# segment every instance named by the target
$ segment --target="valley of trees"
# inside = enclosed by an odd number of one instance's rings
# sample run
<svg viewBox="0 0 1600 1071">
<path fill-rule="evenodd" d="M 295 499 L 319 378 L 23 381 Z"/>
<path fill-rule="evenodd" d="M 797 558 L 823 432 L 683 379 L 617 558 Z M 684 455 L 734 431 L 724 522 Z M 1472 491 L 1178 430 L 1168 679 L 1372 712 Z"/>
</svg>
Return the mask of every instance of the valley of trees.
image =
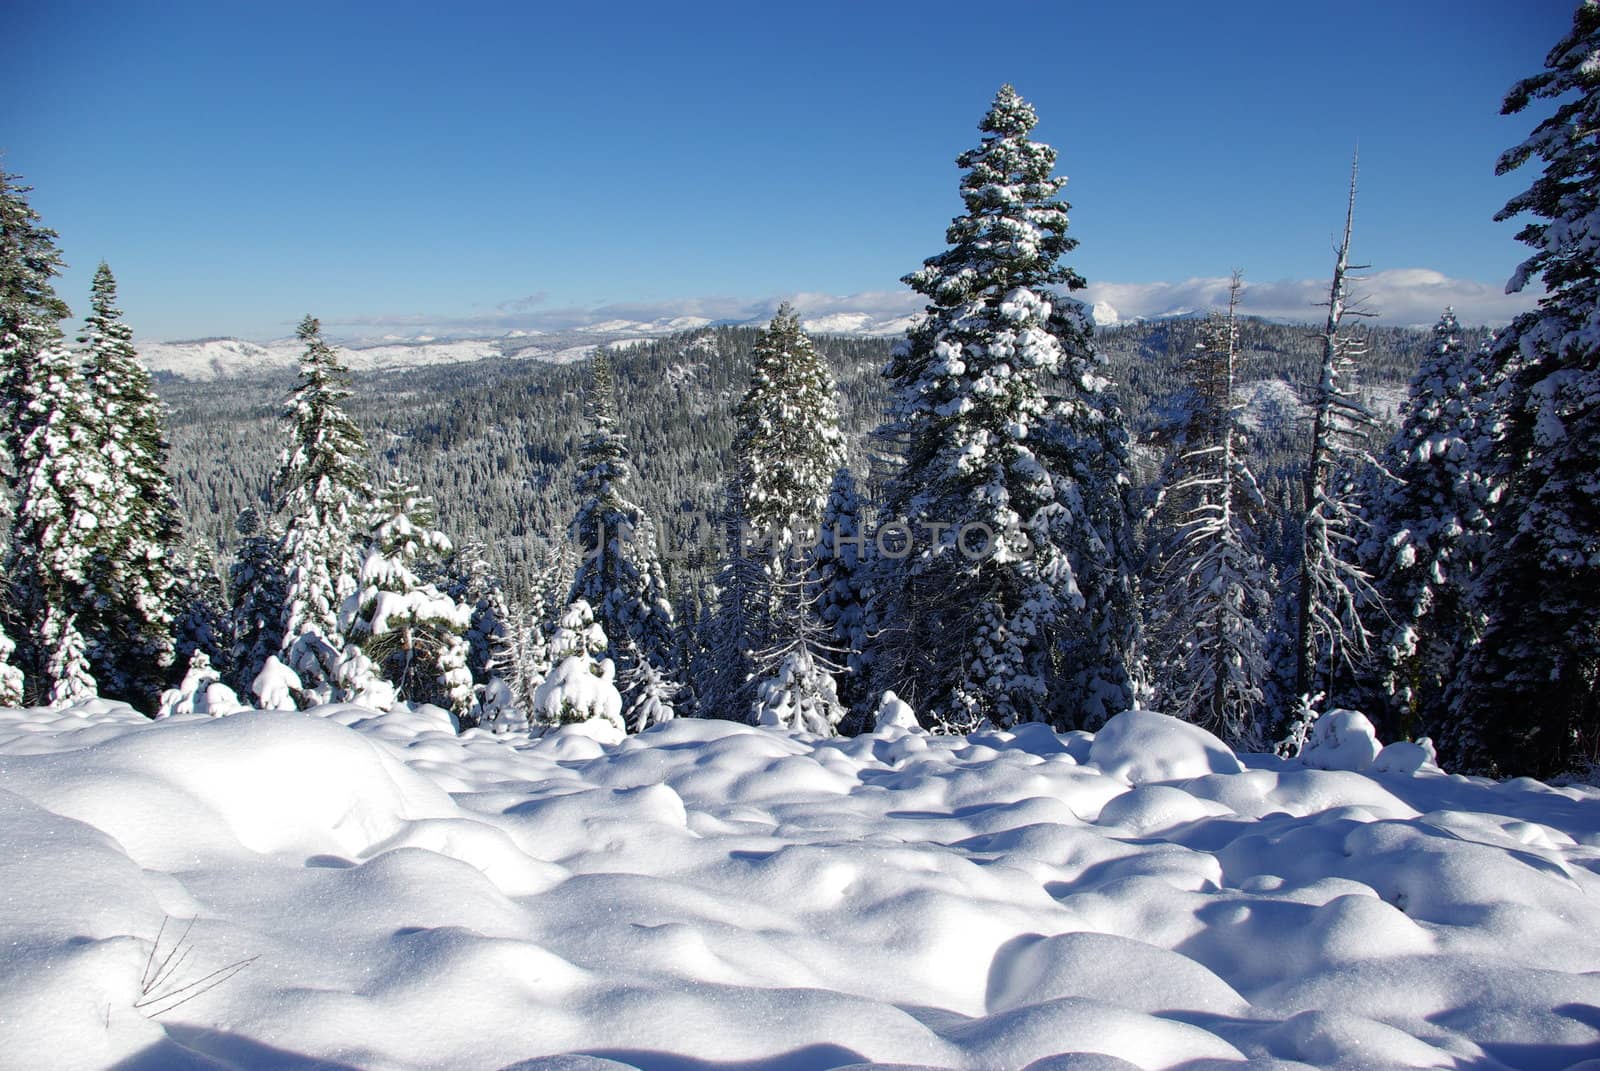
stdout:
<svg viewBox="0 0 1600 1071">
<path fill-rule="evenodd" d="M 304 354 L 296 379 L 157 384 L 139 363 L 108 266 L 100 266 L 76 342 L 64 338 L 58 249 L 16 176 L 0 174 L 0 380 L 9 516 L 0 640 L 0 706 L 123 699 L 149 714 L 408 702 L 445 707 L 460 725 L 509 733 L 575 722 L 612 739 L 676 716 L 725 717 L 825 734 L 864 730 L 893 692 L 937 732 L 1034 722 L 1087 730 L 1137 704 L 1200 723 L 1236 747 L 1294 753 L 1323 711 L 1361 708 L 1390 739 L 1431 739 L 1448 770 L 1550 775 L 1600 761 L 1600 268 L 1589 238 L 1600 210 L 1600 79 L 1585 61 L 1600 45 L 1600 10 L 1585 4 L 1542 72 L 1512 88 L 1507 113 L 1550 99 L 1556 107 L 1498 166 L 1538 172 L 1499 217 L 1529 215 L 1516 286 L 1542 280 L 1547 296 L 1498 334 L 1463 329 L 1446 309 L 1431 332 L 1368 324 L 1351 255 L 1361 233 L 1355 171 L 1320 328 L 1250 319 L 1248 285 L 1237 275 L 1227 312 L 1096 331 L 1070 294 L 1081 288 L 1053 148 L 1030 139 L 1035 111 L 1003 86 L 959 162 L 964 207 L 939 250 L 904 281 L 927 299 L 925 315 L 901 341 L 808 336 L 787 306 L 764 329 L 724 326 L 598 352 L 581 366 L 495 361 L 351 377 L 311 316 L 298 327 Z"/>
</svg>

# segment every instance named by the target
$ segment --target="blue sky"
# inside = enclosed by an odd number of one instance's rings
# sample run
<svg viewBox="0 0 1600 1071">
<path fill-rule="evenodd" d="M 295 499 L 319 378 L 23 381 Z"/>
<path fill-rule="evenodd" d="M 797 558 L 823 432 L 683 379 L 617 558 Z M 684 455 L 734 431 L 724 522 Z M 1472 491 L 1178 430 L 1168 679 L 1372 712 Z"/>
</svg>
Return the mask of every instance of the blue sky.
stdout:
<svg viewBox="0 0 1600 1071">
<path fill-rule="evenodd" d="M 1374 268 L 1373 304 L 1391 320 L 1419 320 L 1449 297 L 1472 319 L 1505 319 L 1518 306 L 1497 295 L 1522 253 L 1511 225 L 1490 218 L 1532 175 L 1493 176 L 1495 157 L 1530 131 L 1530 118 L 1497 115 L 1506 88 L 1535 71 L 1571 20 L 1568 0 L 1160 3 L 946 4 L 669 5 L 407 4 L 252 5 L 20 0 L 9 8 L 7 62 L 0 69 L 0 163 L 36 187 L 33 200 L 71 263 L 60 290 L 77 307 L 99 258 L 116 270 L 128 319 L 140 337 L 283 336 L 309 310 L 346 335 L 457 326 L 542 326 L 601 312 L 727 314 L 802 292 L 817 306 L 906 302 L 897 280 L 943 246 L 943 230 L 959 206 L 954 156 L 977 141 L 976 125 L 999 83 L 1010 80 L 1041 114 L 1035 136 L 1057 147 L 1079 248 L 1071 262 L 1126 315 L 1189 303 L 1237 266 L 1262 294 L 1298 295 L 1329 270 L 1351 150 L 1359 141 L 1363 166 L 1354 253 Z"/>
</svg>

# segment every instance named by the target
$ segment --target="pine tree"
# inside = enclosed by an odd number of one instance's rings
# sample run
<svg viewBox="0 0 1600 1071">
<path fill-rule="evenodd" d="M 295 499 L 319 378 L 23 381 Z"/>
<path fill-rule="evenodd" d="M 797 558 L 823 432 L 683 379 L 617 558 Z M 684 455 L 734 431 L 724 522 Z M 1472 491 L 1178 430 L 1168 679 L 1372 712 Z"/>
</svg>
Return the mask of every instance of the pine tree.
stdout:
<svg viewBox="0 0 1600 1071">
<path fill-rule="evenodd" d="M 851 469 L 842 466 L 834 475 L 820 521 L 817 542 L 810 553 L 807 594 L 814 604 L 823 642 L 845 671 L 837 683 L 837 695 L 847 710 L 867 714 L 868 696 L 865 683 L 868 667 L 865 655 L 868 649 L 867 614 L 870 576 L 864 510 Z"/>
<path fill-rule="evenodd" d="M 581 555 L 567 601 L 588 603 L 611 643 L 605 655 L 617 666 L 616 677 L 626 708 L 634 707 L 646 682 L 668 680 L 673 673 L 674 613 L 657 553 L 654 521 L 625 495 L 633 471 L 625 440 L 616 430 L 615 383 L 608 355 L 597 349 L 591 360 L 591 383 L 586 406 L 589 428 L 581 447 L 576 488 L 580 503 L 570 531 Z M 642 662 L 650 662 L 653 672 L 642 671 Z"/>
<path fill-rule="evenodd" d="M 343 600 L 355 591 L 360 560 L 353 533 L 371 496 L 364 461 L 366 440 L 340 404 L 349 396 L 346 372 L 332 348 L 321 338 L 319 321 L 308 315 L 299 326 L 299 338 L 306 344 L 298 382 L 285 407 L 291 439 L 282 454 L 274 484 L 280 511 L 287 516 L 282 553 L 286 573 L 282 645 L 282 659 L 299 677 L 306 694 L 313 699 L 332 699 L 345 642 L 337 620 Z"/>
<path fill-rule="evenodd" d="M 1303 699 L 1315 691 L 1327 693 L 1337 672 L 1361 665 L 1370 650 L 1370 632 L 1362 617 L 1362 607 L 1378 601 L 1357 554 L 1364 534 L 1357 489 L 1363 466 L 1370 461 L 1368 441 L 1375 422 L 1353 389 L 1358 359 L 1364 348 L 1346 325 L 1346 318 L 1363 315 L 1352 307 L 1348 287 L 1349 259 L 1356 189 L 1356 166 L 1353 161 L 1343 238 L 1337 250 L 1323 341 L 1323 360 L 1312 404 L 1314 415 L 1310 451 L 1304 477 L 1305 514 L 1302 528 L 1295 629 L 1295 694 Z"/>
<path fill-rule="evenodd" d="M 1055 151 L 1026 137 L 1037 121 L 1033 109 L 1005 85 L 981 125 L 983 143 L 959 158 L 966 211 L 947 230 L 949 247 L 904 281 L 930 299 L 925 318 L 896 349 L 886 369 L 894 397 L 879 439 L 901 454 L 901 465 L 886 487 L 885 521 L 906 523 L 899 542 L 881 527 L 888 549 L 877 570 L 876 685 L 908 697 L 922 715 L 950 728 L 967 728 L 987 717 L 1004 726 L 1025 720 L 1087 725 L 1130 705 L 1139 628 L 1133 597 L 1126 437 L 1078 306 L 1049 288 L 1081 289 L 1084 280 L 1059 260 L 1077 244 L 1067 236 L 1067 205 L 1056 198 L 1065 182 L 1052 176 Z"/>
<path fill-rule="evenodd" d="M 828 370 L 792 309 L 785 303 L 756 340 L 748 389 L 735 410 L 734 469 L 728 495 L 731 556 L 722 574 L 723 599 L 716 639 L 721 682 L 715 701 L 726 712 L 739 710 L 758 698 L 749 692 L 758 679 L 781 669 L 801 647 L 806 649 L 805 664 L 825 674 L 823 653 L 816 645 L 823 636 L 805 577 L 808 566 L 807 550 L 822 536 L 819 525 L 834 473 L 845 463 L 845 440 L 840 429 L 836 389 Z"/>
<path fill-rule="evenodd" d="M 58 337 L 33 354 L 31 379 L 19 384 L 17 409 L 22 433 L 16 475 L 18 494 L 7 573 L 15 586 L 15 609 L 23 619 L 34 623 L 32 677 L 42 695 L 82 697 L 96 688 L 91 669 L 78 658 L 88 658 L 87 634 L 106 602 L 95 581 L 106 573 L 113 535 L 120 528 L 123 504 L 119 486 L 96 447 L 98 425 L 78 364 Z"/>
<path fill-rule="evenodd" d="M 1245 436 L 1233 398 L 1239 336 L 1235 315 L 1242 284 L 1235 272 L 1226 318 L 1213 313 L 1202 329 L 1200 342 L 1187 364 L 1190 379 L 1185 418 L 1177 452 L 1163 477 L 1164 512 L 1174 518 L 1173 528 L 1159 539 L 1154 572 L 1159 596 L 1153 600 L 1150 629 L 1156 659 L 1157 703 L 1164 712 L 1202 725 L 1236 747 L 1259 744 L 1258 713 L 1266 671 L 1264 625 L 1272 610 L 1268 571 L 1249 517 L 1264 510 L 1265 502 L 1244 457 Z"/>
<path fill-rule="evenodd" d="M 16 175 L 0 171 L 0 414 L 3 418 L 7 481 L 18 507 L 4 569 L 9 587 L 5 604 L 21 647 L 7 652 L 40 699 L 47 699 L 54 685 L 49 673 L 53 652 L 64 635 L 61 613 L 52 619 L 49 635 L 43 627 L 50 600 L 73 597 L 81 608 L 88 587 L 87 562 L 64 548 L 65 561 L 39 541 L 60 542 L 61 526 L 75 516 L 78 494 L 49 482 L 57 473 L 72 475 L 67 460 L 56 466 L 48 463 L 77 423 L 86 419 L 81 388 L 72 378 L 72 363 L 62 344 L 59 322 L 70 313 L 51 283 L 62 267 L 54 230 L 43 227 Z M 40 436 L 39 430 L 50 425 L 57 429 L 52 436 Z M 77 411 L 60 408 L 70 401 Z"/>
<path fill-rule="evenodd" d="M 11 660 L 15 651 L 15 644 L 0 627 L 0 708 L 15 708 L 22 705 L 24 693 L 25 679 L 21 669 L 14 665 Z"/>
<path fill-rule="evenodd" d="M 178 583 L 174 553 L 183 536 L 168 471 L 168 447 L 164 437 L 164 410 L 132 343 L 132 333 L 116 305 L 116 283 L 108 266 L 101 262 L 94 277 L 90 310 L 79 338 L 102 452 L 109 472 L 118 483 L 119 508 L 116 529 L 106 533 L 105 548 L 94 580 L 100 604 L 96 614 L 95 664 L 108 695 L 152 705 L 174 656 L 172 637 Z"/>
<path fill-rule="evenodd" d="M 19 176 L 0 171 L 0 404 L 3 408 L 6 453 L 16 459 L 27 430 L 21 409 L 23 385 L 34 379 L 33 362 L 41 348 L 60 341 L 59 322 L 71 314 L 67 306 L 55 293 L 52 281 L 63 266 L 55 244 L 56 232 L 43 226 L 26 198 L 32 188 L 19 184 Z"/>
<path fill-rule="evenodd" d="M 1372 528 L 1365 556 L 1388 615 L 1375 647 L 1381 690 L 1390 708 L 1386 719 L 1391 737 L 1410 738 L 1440 730 L 1446 720 L 1444 689 L 1482 629 L 1466 598 L 1481 562 L 1489 530 L 1489 508 L 1501 492 L 1484 467 L 1484 402 L 1494 387 L 1485 364 L 1487 354 L 1465 347 L 1454 312 L 1447 309 L 1434 328 L 1432 348 L 1411 382 L 1400 425 L 1386 449 L 1377 490 L 1370 496 Z"/>
<path fill-rule="evenodd" d="M 1600 264 L 1594 238 L 1600 226 L 1600 2 L 1585 0 L 1574 13 L 1572 29 L 1547 55 L 1544 71 L 1517 83 L 1505 98 L 1502 114 L 1519 114 L 1536 100 L 1555 105 L 1527 139 L 1501 156 L 1496 173 L 1507 174 L 1537 158 L 1544 169 L 1526 190 L 1510 199 L 1495 219 L 1532 215 L 1517 237 L 1535 251 L 1519 265 L 1507 288 L 1514 292 L 1541 277 L 1546 292 L 1536 309 L 1517 318 L 1497 340 L 1491 360 L 1508 382 L 1497 396 L 1501 428 L 1492 454 L 1495 474 L 1506 486 L 1492 518 L 1492 533 L 1475 605 L 1487 619 L 1484 634 L 1465 661 L 1453 697 L 1458 722 L 1445 742 L 1447 755 L 1468 768 L 1548 774 L 1600 755 L 1600 516 Z"/>
<path fill-rule="evenodd" d="M 227 680 L 237 693 L 246 695 L 269 657 L 275 656 L 282 648 L 286 577 L 282 558 L 283 536 L 270 517 L 263 517 L 255 507 L 247 507 L 236 517 L 235 528 L 238 537 L 228 579 L 229 631 L 231 650 L 231 670 Z"/>
<path fill-rule="evenodd" d="M 425 583 L 415 571 L 448 556 L 452 549 L 449 539 L 434 529 L 434 504 L 414 486 L 394 480 L 384 488 L 369 532 L 357 590 L 345 599 L 339 620 L 339 631 L 360 648 L 385 679 L 393 684 L 398 699 L 437 703 L 461 717 L 470 714 L 474 696 L 466 632 L 473 611 L 431 583 Z"/>
<path fill-rule="evenodd" d="M 41 678 L 48 683 L 47 704 L 52 707 L 63 707 L 96 697 L 98 690 L 89 661 L 87 644 L 72 615 L 54 604 L 45 608 L 39 631 L 39 643 L 44 656 Z"/>
</svg>

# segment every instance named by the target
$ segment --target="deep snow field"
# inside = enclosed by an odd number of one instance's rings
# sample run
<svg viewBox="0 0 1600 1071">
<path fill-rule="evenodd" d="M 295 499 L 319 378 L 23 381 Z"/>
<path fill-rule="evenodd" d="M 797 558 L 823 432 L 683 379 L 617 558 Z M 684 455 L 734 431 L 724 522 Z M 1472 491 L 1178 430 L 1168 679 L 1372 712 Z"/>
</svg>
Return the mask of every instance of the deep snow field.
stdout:
<svg viewBox="0 0 1600 1071">
<path fill-rule="evenodd" d="M 1600 791 L 1448 777 L 1393 748 L 1376 765 L 1360 732 L 1324 740 L 1319 763 L 1367 768 L 1361 773 L 1232 753 L 1198 729 L 1146 712 L 1123 715 L 1094 738 L 1036 728 L 953 739 L 900 728 L 834 741 L 721 722 L 679 720 L 608 748 L 569 728 L 534 741 L 452 731 L 425 713 L 376 714 L 356 707 L 147 721 L 126 708 L 96 702 L 64 711 L 0 711 L 0 1067 L 23 1069 L 604 1069 L 830 1068 L 868 1063 L 967 1069 L 1399 1067 L 1566 1068 L 1600 1053 Z"/>
</svg>

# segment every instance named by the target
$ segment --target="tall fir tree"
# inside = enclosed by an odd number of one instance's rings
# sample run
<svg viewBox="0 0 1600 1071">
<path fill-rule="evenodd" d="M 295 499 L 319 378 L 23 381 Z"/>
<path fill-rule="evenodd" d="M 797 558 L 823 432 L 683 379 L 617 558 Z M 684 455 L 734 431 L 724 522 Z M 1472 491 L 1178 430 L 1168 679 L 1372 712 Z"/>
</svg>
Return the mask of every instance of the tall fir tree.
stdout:
<svg viewBox="0 0 1600 1071">
<path fill-rule="evenodd" d="M 617 430 L 615 379 L 609 356 L 598 348 L 591 357 L 590 386 L 586 401 L 587 432 L 581 446 L 576 489 L 580 502 L 569 532 L 581 555 L 566 602 L 586 602 L 610 642 L 606 655 L 616 666 L 616 683 L 626 710 L 636 710 L 646 690 L 655 699 L 648 708 L 655 721 L 672 717 L 670 681 L 675 677 L 674 612 L 657 552 L 655 524 L 646 512 L 627 497 L 626 490 L 633 474 L 626 441 Z"/>
<path fill-rule="evenodd" d="M 44 226 L 26 198 L 31 188 L 20 183 L 18 176 L 0 170 L 0 417 L 4 420 L 5 475 L 13 499 L 26 490 L 22 454 L 25 439 L 40 417 L 23 411 L 28 397 L 33 394 L 37 360 L 42 350 L 60 347 L 60 323 L 70 312 L 54 290 L 53 281 L 62 268 L 54 231 Z M 19 560 L 14 551 L 7 551 L 6 594 L 0 601 L 12 630 L 5 655 L 13 671 L 4 676 L 11 688 L 25 665 L 33 675 L 41 672 L 43 656 L 39 646 L 40 621 L 36 614 L 39 593 L 18 575 Z M 26 683 L 42 696 L 48 694 L 49 685 L 30 678 Z"/>
<path fill-rule="evenodd" d="M 15 607 L 34 626 L 31 670 L 40 696 L 82 698 L 96 690 L 90 664 L 88 639 L 108 601 L 96 581 L 105 575 L 126 506 L 122 488 L 96 446 L 100 425 L 77 361 L 58 337 L 33 354 L 32 377 L 19 385 L 17 409 L 24 433 L 16 460 L 18 493 L 7 572 L 17 591 Z"/>
<path fill-rule="evenodd" d="M 285 405 L 290 441 L 281 456 L 273 487 L 286 522 L 281 556 L 286 570 L 281 658 L 299 677 L 308 703 L 334 698 L 345 641 L 338 620 L 343 600 L 355 591 L 361 561 L 355 535 L 371 497 L 365 458 L 367 448 L 362 432 L 341 406 L 349 396 L 348 375 L 333 349 L 322 339 L 319 321 L 307 315 L 297 330 L 304 347 L 298 382 Z"/>
<path fill-rule="evenodd" d="M 796 687 L 821 678 L 833 663 L 821 646 L 824 630 L 816 619 L 814 588 L 806 584 L 807 551 L 821 535 L 819 525 L 834 473 L 845 463 L 845 439 L 840 429 L 836 389 L 830 374 L 790 306 L 785 303 L 756 340 L 748 389 L 735 410 L 734 466 L 729 495 L 730 558 L 723 570 L 724 597 L 716 639 L 722 683 L 715 700 L 728 717 L 760 700 L 757 681 L 779 670 L 804 648 L 807 673 L 790 676 Z"/>
<path fill-rule="evenodd" d="M 1371 527 L 1363 554 L 1387 612 L 1375 643 L 1376 695 L 1368 704 L 1390 738 L 1437 734 L 1446 727 L 1445 688 L 1481 631 L 1481 620 L 1469 603 L 1469 593 L 1481 563 L 1489 532 L 1489 510 L 1501 491 L 1485 463 L 1486 401 L 1495 384 L 1486 365 L 1487 353 L 1465 346 L 1453 310 L 1446 310 L 1434 327 L 1431 348 L 1412 379 L 1399 426 L 1388 445 L 1369 500 Z"/>
<path fill-rule="evenodd" d="M 1267 566 L 1250 518 L 1264 514 L 1265 502 L 1245 458 L 1246 438 L 1233 397 L 1239 342 L 1236 310 L 1243 285 L 1235 272 L 1226 317 L 1213 313 L 1202 329 L 1199 345 L 1187 361 L 1189 380 L 1185 417 L 1176 450 L 1163 476 L 1161 515 L 1172 517 L 1172 528 L 1157 537 L 1148 634 L 1154 651 L 1156 704 L 1166 713 L 1198 723 L 1238 748 L 1260 744 L 1259 714 L 1266 668 L 1264 625 L 1271 613 L 1271 589 Z"/>
<path fill-rule="evenodd" d="M 100 597 L 92 646 L 97 673 L 106 694 L 152 710 L 174 660 L 173 627 L 178 584 L 175 554 L 183 535 L 168 471 L 168 446 L 164 434 L 165 415 L 149 373 L 142 365 L 116 303 L 116 283 L 109 266 L 101 262 L 94 277 L 89 311 L 79 338 L 94 412 L 100 423 L 99 442 L 109 471 L 120 486 L 121 507 L 116 529 L 108 533 L 95 584 Z"/>
<path fill-rule="evenodd" d="M 1534 249 L 1507 284 L 1512 293 L 1541 278 L 1546 292 L 1535 309 L 1515 319 L 1494 345 L 1492 361 L 1507 381 L 1497 396 L 1501 424 L 1493 455 L 1494 470 L 1506 485 L 1492 518 L 1492 534 L 1475 603 L 1487 620 L 1482 640 L 1465 660 L 1454 692 L 1455 726 L 1445 742 L 1447 755 L 1464 768 L 1547 774 L 1600 758 L 1600 542 L 1600 265 L 1593 236 L 1600 233 L 1600 39 L 1600 2 L 1585 0 L 1574 13 L 1571 31 L 1548 52 L 1544 71 L 1516 83 L 1505 99 L 1501 114 L 1519 114 L 1537 100 L 1554 105 L 1528 138 L 1501 156 L 1496 173 L 1507 174 L 1537 159 L 1543 170 L 1527 189 L 1510 199 L 1495 219 L 1532 216 L 1517 237 Z"/>
<path fill-rule="evenodd" d="M 1350 255 L 1358 167 L 1353 160 L 1343 237 L 1337 250 L 1322 340 L 1322 364 L 1311 404 L 1313 423 L 1304 480 L 1305 511 L 1301 533 L 1294 634 L 1296 708 L 1281 713 L 1291 736 L 1298 734 L 1292 722 L 1302 712 L 1314 709 L 1309 697 L 1330 692 L 1340 673 L 1361 665 L 1369 654 L 1371 634 L 1361 611 L 1378 600 L 1358 556 L 1364 530 L 1358 490 L 1365 465 L 1371 461 L 1369 440 L 1376 422 L 1355 391 L 1355 379 L 1364 342 L 1352 331 L 1349 321 L 1364 314 L 1355 308 L 1349 291 Z"/>
<path fill-rule="evenodd" d="M 904 280 L 930 299 L 926 316 L 895 351 L 884 372 L 892 382 L 892 402 L 879 440 L 900 454 L 900 466 L 887 485 L 883 520 L 909 526 L 888 538 L 876 577 L 876 685 L 908 698 L 921 715 L 948 728 L 967 729 L 986 717 L 1004 726 L 1027 720 L 1089 726 L 1132 704 L 1139 627 L 1134 599 L 1126 436 L 1079 307 L 1050 288 L 1081 289 L 1084 280 L 1060 261 L 1077 243 L 1067 236 L 1068 206 L 1057 197 L 1065 181 L 1052 176 L 1055 150 L 1028 138 L 1037 116 L 1009 84 L 1001 89 L 981 124 L 982 144 L 958 157 L 966 212 L 947 229 L 948 248 Z"/>
</svg>

